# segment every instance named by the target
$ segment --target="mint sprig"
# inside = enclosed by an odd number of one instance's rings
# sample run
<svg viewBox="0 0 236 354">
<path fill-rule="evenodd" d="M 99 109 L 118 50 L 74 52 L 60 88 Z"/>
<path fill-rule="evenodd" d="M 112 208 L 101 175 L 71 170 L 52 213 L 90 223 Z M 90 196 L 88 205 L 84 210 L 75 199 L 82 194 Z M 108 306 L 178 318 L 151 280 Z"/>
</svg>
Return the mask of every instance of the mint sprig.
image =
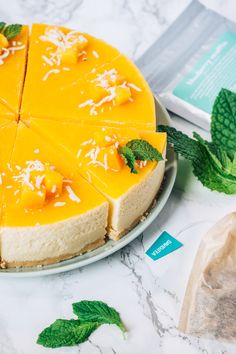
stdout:
<svg viewBox="0 0 236 354">
<path fill-rule="evenodd" d="M 85 300 L 72 304 L 74 314 L 77 315 L 81 322 L 92 322 L 102 324 L 114 324 L 118 326 L 121 330 L 121 331 L 126 332 L 126 328 L 121 320 L 119 313 L 113 308 L 108 306 L 108 305 L 103 302 L 99 301 L 87 301 Z"/>
<path fill-rule="evenodd" d="M 12 40 L 13 39 L 18 35 L 20 34 L 22 27 L 22 25 L 20 24 L 16 24 L 6 25 L 6 23 L 4 22 L 0 22 L 0 33 L 2 33 L 8 40 Z"/>
<path fill-rule="evenodd" d="M 227 194 L 236 194 L 236 94 L 226 89 L 222 89 L 216 99 L 213 108 L 211 127 L 211 131 L 212 141 L 206 141 L 198 134 L 194 132 L 193 139 L 172 127 L 162 125 L 158 127 L 158 131 L 167 132 L 168 138 L 168 142 L 174 146 L 174 150 L 192 163 L 194 174 L 203 185 L 211 190 L 213 190 Z"/>
<path fill-rule="evenodd" d="M 77 345 L 86 341 L 95 330 L 100 326 L 104 324 L 116 324 L 123 332 L 127 331 L 121 319 L 119 314 L 115 309 L 100 301 L 89 301 L 83 300 L 72 305 L 74 314 L 79 318 L 77 320 L 73 319 L 69 320 L 63 319 L 59 319 L 43 330 L 39 335 L 37 340 L 37 344 L 50 348 L 56 348 Z"/>
<path fill-rule="evenodd" d="M 126 164 L 130 169 L 132 174 L 133 173 L 137 174 L 138 172 L 136 168 L 136 162 L 137 160 L 142 161 L 159 161 L 163 160 L 163 158 L 160 152 L 147 141 L 142 139 L 134 139 L 129 141 L 126 145 L 127 146 L 121 146 L 118 150 L 119 154 L 123 157 Z"/>
<path fill-rule="evenodd" d="M 236 177 L 229 173 L 224 167 L 222 163 L 214 153 L 210 149 L 216 148 L 213 146 L 210 147 L 208 142 L 193 139 L 172 127 L 166 126 L 159 126 L 159 131 L 165 131 L 168 135 L 168 142 L 174 145 L 174 150 L 186 159 L 191 161 L 193 169 L 193 173 L 204 186 L 211 190 L 213 190 L 227 194 L 236 194 Z M 197 136 L 195 133 L 194 135 L 195 139 Z"/>
</svg>

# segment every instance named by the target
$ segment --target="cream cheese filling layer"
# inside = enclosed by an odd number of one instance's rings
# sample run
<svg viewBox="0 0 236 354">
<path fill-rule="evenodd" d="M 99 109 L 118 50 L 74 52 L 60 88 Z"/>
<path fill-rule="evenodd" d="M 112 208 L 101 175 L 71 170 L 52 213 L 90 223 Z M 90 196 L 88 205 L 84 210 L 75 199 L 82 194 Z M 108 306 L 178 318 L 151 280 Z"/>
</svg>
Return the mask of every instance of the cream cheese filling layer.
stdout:
<svg viewBox="0 0 236 354">
<path fill-rule="evenodd" d="M 50 263 L 50 259 L 61 259 L 81 253 L 87 246 L 92 245 L 101 244 L 105 237 L 107 224 L 108 210 L 108 203 L 104 203 L 99 206 L 81 215 L 77 216 L 58 222 L 51 224 L 29 227 L 1 227 L 1 258 L 3 263 L 10 264 L 15 263 L 19 265 L 24 264 L 35 264 Z M 48 258 L 49 262 L 45 262 Z"/>
<path fill-rule="evenodd" d="M 136 223 L 137 223 L 144 214 L 150 207 L 161 185 L 164 176 L 165 166 L 165 159 L 166 151 L 164 151 L 163 156 L 164 160 L 160 161 L 155 168 L 155 169 L 148 174 L 145 179 L 140 182 L 141 183 L 135 185 L 119 198 L 117 199 L 112 198 L 107 195 L 104 196 L 109 200 L 110 204 L 110 213 L 108 229 L 108 234 L 111 239 L 117 240 Z"/>
</svg>

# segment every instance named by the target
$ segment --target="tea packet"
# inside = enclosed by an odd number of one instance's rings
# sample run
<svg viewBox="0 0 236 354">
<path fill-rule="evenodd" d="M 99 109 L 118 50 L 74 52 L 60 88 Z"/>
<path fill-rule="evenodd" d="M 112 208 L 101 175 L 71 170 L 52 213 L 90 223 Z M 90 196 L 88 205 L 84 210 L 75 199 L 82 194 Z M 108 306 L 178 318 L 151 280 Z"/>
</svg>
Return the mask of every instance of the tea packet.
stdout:
<svg viewBox="0 0 236 354">
<path fill-rule="evenodd" d="M 167 30 L 147 51 L 137 62 L 137 64 L 143 73 L 150 85 L 154 94 L 159 98 L 166 108 L 193 123 L 207 130 L 210 128 L 210 117 L 214 101 L 221 88 L 226 88 L 232 91 L 236 90 L 236 40 L 236 24 L 213 11 L 207 8 L 196 0 L 193 0 L 187 8 Z"/>
<path fill-rule="evenodd" d="M 193 335 L 206 337 L 225 341 L 236 342 L 236 211 L 226 216 L 214 225 L 203 238 L 199 247 L 194 263 L 188 283 L 181 311 L 179 326 L 180 331 Z"/>
</svg>

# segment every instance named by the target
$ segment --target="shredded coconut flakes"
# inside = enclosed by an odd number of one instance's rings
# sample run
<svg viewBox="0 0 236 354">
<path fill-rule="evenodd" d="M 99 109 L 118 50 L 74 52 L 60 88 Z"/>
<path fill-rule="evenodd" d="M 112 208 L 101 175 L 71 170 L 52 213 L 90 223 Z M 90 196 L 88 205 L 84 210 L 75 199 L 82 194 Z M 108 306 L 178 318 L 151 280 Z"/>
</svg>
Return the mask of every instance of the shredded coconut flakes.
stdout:
<svg viewBox="0 0 236 354">
<path fill-rule="evenodd" d="M 81 201 L 79 197 L 75 194 L 73 190 L 70 186 L 66 186 L 66 189 L 68 193 L 70 199 L 75 202 L 80 203 Z"/>
</svg>

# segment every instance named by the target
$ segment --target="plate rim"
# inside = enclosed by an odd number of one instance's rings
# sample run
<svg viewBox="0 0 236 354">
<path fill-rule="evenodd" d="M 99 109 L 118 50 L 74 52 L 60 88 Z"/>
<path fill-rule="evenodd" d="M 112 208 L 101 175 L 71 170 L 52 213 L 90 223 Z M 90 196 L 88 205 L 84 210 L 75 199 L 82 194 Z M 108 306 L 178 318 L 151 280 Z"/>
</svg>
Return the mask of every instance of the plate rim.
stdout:
<svg viewBox="0 0 236 354">
<path fill-rule="evenodd" d="M 153 207 L 144 221 L 139 223 L 122 238 L 117 241 L 110 241 L 114 244 L 109 246 L 109 241 L 101 247 L 108 247 L 99 253 L 94 255 L 90 252 L 92 256 L 81 260 L 78 259 L 84 255 L 73 257 L 73 258 L 49 265 L 43 266 L 25 267 L 2 269 L 0 271 L 0 277 L 11 278 L 25 278 L 52 275 L 74 270 L 96 262 L 113 254 L 121 249 L 138 237 L 147 229 L 160 213 L 167 202 L 173 189 L 177 173 L 177 157 L 172 148 L 170 152 L 172 155 L 172 161 L 171 166 L 166 166 L 165 173 L 168 173 L 168 168 L 170 171 L 168 177 L 167 176 L 168 182 L 166 188 L 164 183 L 164 187 L 160 194 L 162 196 L 161 201 L 157 203 L 157 205 Z M 161 103 L 160 100 L 155 97 L 156 111 L 161 113 L 164 119 L 168 125 L 171 125 L 171 120 L 167 111 Z M 67 262 L 73 262 L 69 264 L 63 264 Z M 100 247 L 95 250 L 93 251 L 99 250 Z"/>
</svg>

